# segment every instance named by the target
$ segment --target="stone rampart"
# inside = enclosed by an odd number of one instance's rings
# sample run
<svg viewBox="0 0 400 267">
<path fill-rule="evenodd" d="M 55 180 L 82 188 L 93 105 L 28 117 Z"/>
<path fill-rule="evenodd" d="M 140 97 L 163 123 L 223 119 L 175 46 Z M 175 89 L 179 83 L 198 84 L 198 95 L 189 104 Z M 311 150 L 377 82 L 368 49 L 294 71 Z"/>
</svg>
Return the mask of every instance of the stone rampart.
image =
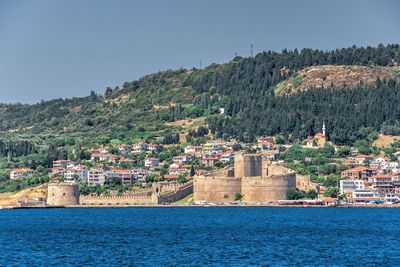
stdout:
<svg viewBox="0 0 400 267">
<path fill-rule="evenodd" d="M 243 177 L 241 185 L 241 192 L 243 196 L 242 201 L 248 203 L 259 203 L 274 202 L 278 200 L 282 200 L 286 199 L 286 194 L 287 190 L 291 188 L 296 187 L 296 178 L 294 173 L 290 173 L 288 174 L 278 175 L 274 175 L 263 177 Z"/>
<path fill-rule="evenodd" d="M 199 202 L 204 201 L 212 203 L 227 203 L 234 202 L 235 194 L 241 192 L 241 178 L 231 177 L 198 176 L 194 178 L 193 188 L 194 190 L 194 201 Z"/>
<path fill-rule="evenodd" d="M 191 181 L 187 183 L 175 184 L 158 184 L 153 187 L 154 192 L 148 192 L 138 193 L 134 195 L 118 196 L 98 196 L 94 195 L 82 196 L 80 198 L 80 205 L 102 205 L 106 206 L 108 205 L 112 206 L 125 205 L 152 205 L 168 203 L 172 203 L 177 201 L 187 196 L 193 192 L 193 185 Z"/>
<path fill-rule="evenodd" d="M 177 187 L 176 191 L 163 195 L 159 195 L 158 198 L 158 204 L 173 203 L 179 200 L 184 198 L 193 193 L 193 184 L 194 183 L 190 182 L 189 183 L 181 185 L 180 187 Z"/>
<path fill-rule="evenodd" d="M 140 195 L 134 196 L 136 195 L 128 196 L 81 196 L 80 199 L 80 204 L 83 205 L 105 205 L 103 206 L 111 205 L 115 206 L 116 205 L 151 205 L 158 204 L 158 199 L 156 195 L 152 194 L 153 195 Z"/>
</svg>

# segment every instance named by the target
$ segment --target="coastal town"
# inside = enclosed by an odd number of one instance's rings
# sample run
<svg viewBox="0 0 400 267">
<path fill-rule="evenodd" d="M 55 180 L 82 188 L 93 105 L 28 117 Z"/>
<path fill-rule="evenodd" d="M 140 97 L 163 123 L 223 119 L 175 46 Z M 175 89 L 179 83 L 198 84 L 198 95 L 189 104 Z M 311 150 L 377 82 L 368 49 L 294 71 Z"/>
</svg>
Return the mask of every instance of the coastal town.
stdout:
<svg viewBox="0 0 400 267">
<path fill-rule="evenodd" d="M 140 142 L 130 144 L 122 143 L 115 145 L 98 146 L 88 149 L 89 158 L 81 160 L 57 159 L 52 162 L 52 166 L 48 171 L 48 182 L 53 186 L 59 184 L 75 186 L 80 196 L 75 202 L 70 203 L 75 205 L 137 205 L 156 204 L 210 205 L 220 204 L 243 205 L 315 205 L 320 206 L 355 205 L 395 205 L 400 202 L 400 162 L 399 141 L 395 141 L 391 146 L 391 150 L 370 150 L 374 153 L 362 154 L 366 148 L 336 146 L 325 140 L 325 124 L 322 131 L 304 140 L 302 144 L 284 144 L 279 136 L 271 137 L 266 136 L 258 138 L 256 143 L 245 143 L 234 140 L 211 140 L 201 145 L 168 145 Z M 294 173 L 293 181 L 285 184 L 271 185 L 264 191 L 258 187 L 250 193 L 243 193 L 244 184 L 232 190 L 226 181 L 219 184 L 204 184 L 200 177 L 212 177 L 214 183 L 216 177 L 252 177 L 261 184 L 262 179 L 272 179 L 267 175 L 277 169 L 284 173 Z M 19 181 L 30 180 L 38 171 L 30 168 L 17 168 L 12 170 L 9 175 L 10 180 Z M 251 163 L 247 168 L 260 170 L 251 172 L 241 171 L 235 162 L 247 155 L 259 157 L 259 163 Z M 20 199 L 16 206 L 46 206 L 46 198 Z M 213 192 L 220 186 L 219 192 Z M 257 197 L 250 198 L 250 194 Z"/>
</svg>

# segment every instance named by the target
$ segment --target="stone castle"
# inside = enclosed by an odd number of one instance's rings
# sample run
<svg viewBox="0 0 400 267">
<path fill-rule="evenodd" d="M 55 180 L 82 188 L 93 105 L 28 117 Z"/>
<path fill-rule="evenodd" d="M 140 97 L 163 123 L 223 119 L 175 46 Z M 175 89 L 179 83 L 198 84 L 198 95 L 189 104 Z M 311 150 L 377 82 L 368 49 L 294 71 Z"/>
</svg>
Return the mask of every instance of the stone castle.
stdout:
<svg viewBox="0 0 400 267">
<path fill-rule="evenodd" d="M 195 203 L 200 203 L 204 202 L 211 203 L 231 203 L 235 201 L 235 197 L 239 193 L 242 197 L 241 201 L 250 204 L 274 202 L 278 200 L 282 200 L 286 198 L 286 193 L 288 189 L 296 187 L 296 174 L 288 169 L 282 166 L 275 164 L 271 164 L 268 160 L 263 160 L 261 155 L 255 154 L 242 154 L 235 157 L 234 166 L 230 167 L 201 176 L 194 176 L 194 199 Z"/>
</svg>

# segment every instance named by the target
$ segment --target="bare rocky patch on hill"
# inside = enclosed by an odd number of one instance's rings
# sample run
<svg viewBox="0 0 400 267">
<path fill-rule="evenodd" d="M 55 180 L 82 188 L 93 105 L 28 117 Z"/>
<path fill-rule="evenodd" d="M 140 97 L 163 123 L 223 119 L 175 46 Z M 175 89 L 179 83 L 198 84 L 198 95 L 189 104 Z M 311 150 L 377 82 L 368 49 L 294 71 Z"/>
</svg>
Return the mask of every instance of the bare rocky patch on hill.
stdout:
<svg viewBox="0 0 400 267">
<path fill-rule="evenodd" d="M 275 94 L 280 95 L 291 95 L 302 91 L 306 91 L 313 88 L 339 89 L 346 88 L 355 88 L 359 86 L 370 86 L 375 84 L 378 78 L 382 81 L 392 79 L 399 80 L 400 76 L 400 67 L 389 67 L 367 66 L 323 65 L 320 66 L 314 66 L 303 69 L 299 71 L 286 80 L 281 82 L 275 86 Z"/>
</svg>

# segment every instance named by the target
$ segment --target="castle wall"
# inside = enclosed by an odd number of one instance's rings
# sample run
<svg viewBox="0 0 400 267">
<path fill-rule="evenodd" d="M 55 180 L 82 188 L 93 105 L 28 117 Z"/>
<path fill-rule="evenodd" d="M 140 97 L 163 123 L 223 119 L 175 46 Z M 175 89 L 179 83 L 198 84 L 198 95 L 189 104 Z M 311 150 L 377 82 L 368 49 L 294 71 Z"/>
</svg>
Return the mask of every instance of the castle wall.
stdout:
<svg viewBox="0 0 400 267">
<path fill-rule="evenodd" d="M 241 192 L 241 178 L 231 177 L 223 177 L 199 176 L 194 178 L 193 190 L 194 192 L 194 202 L 201 202 L 203 201 L 211 203 L 229 203 L 234 202 L 235 194 Z"/>
<path fill-rule="evenodd" d="M 146 192 L 132 195 L 120 196 L 98 196 L 94 195 L 82 196 L 80 198 L 80 205 L 101 205 L 105 206 L 112 205 L 114 206 L 119 205 L 153 205 L 167 203 L 172 203 L 177 201 L 187 196 L 193 192 L 193 186 L 192 181 L 184 184 L 158 184 L 153 186 L 154 192 Z M 174 191 L 166 194 L 161 194 L 164 192 L 171 189 Z"/>
<path fill-rule="evenodd" d="M 275 175 L 263 177 L 243 177 L 241 185 L 242 190 L 241 192 L 243 196 L 242 201 L 248 203 L 259 203 L 274 202 L 278 200 L 282 200 L 286 199 L 286 194 L 287 190 L 293 187 L 296 187 L 296 177 L 294 173 L 288 173 L 290 174 Z"/>
<path fill-rule="evenodd" d="M 52 206 L 57 206 L 78 205 L 79 203 L 79 198 L 80 196 L 79 189 L 78 185 L 74 184 L 64 183 L 50 183 L 48 186 L 47 201 L 47 205 Z"/>
<path fill-rule="evenodd" d="M 153 193 L 152 195 L 142 196 L 144 195 L 132 196 L 111 196 L 107 197 L 97 196 L 81 196 L 80 199 L 80 204 L 83 205 L 104 205 L 102 206 L 113 205 L 153 205 L 158 204 L 158 198 Z"/>
<path fill-rule="evenodd" d="M 165 195 L 160 195 L 158 198 L 158 204 L 168 203 L 172 203 L 184 198 L 193 193 L 193 184 L 191 183 L 189 183 L 181 187 L 176 191 Z"/>
</svg>

